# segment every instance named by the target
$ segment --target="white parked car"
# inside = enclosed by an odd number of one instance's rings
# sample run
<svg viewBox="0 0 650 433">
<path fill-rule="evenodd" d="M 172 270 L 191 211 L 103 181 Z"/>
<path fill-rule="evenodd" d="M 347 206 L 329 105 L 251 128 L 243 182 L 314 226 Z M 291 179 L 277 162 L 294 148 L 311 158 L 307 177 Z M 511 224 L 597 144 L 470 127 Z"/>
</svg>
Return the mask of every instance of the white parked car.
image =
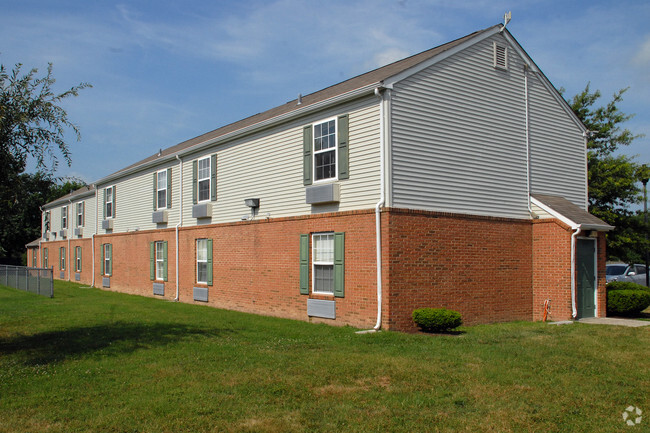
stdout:
<svg viewBox="0 0 650 433">
<path fill-rule="evenodd" d="M 642 264 L 635 264 L 629 265 L 621 263 L 606 264 L 606 282 L 617 281 L 625 281 L 637 283 L 645 286 L 646 282 L 646 267 Z"/>
</svg>

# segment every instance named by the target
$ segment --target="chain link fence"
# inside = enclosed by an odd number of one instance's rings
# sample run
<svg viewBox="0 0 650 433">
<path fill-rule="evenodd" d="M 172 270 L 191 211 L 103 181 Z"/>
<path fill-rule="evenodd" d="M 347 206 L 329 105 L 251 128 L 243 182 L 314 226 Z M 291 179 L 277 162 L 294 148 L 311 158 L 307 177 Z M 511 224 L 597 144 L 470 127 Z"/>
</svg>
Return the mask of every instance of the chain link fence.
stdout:
<svg viewBox="0 0 650 433">
<path fill-rule="evenodd" d="M 20 266 L 0 265 L 0 284 L 22 290 L 41 295 L 47 296 L 53 298 L 53 268 L 36 268 Z"/>
</svg>

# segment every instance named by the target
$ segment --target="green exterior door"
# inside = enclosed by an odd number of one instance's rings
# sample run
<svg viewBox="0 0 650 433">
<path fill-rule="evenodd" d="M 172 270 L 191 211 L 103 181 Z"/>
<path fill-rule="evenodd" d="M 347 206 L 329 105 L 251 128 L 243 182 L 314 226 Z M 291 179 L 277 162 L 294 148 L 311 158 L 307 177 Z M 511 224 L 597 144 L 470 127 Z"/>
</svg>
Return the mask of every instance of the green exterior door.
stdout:
<svg viewBox="0 0 650 433">
<path fill-rule="evenodd" d="M 595 298 L 596 280 L 595 276 L 596 272 L 595 266 L 596 260 L 596 255 L 595 240 L 589 239 L 578 239 L 576 251 L 577 283 L 577 308 L 578 318 L 594 317 L 596 311 Z"/>
</svg>

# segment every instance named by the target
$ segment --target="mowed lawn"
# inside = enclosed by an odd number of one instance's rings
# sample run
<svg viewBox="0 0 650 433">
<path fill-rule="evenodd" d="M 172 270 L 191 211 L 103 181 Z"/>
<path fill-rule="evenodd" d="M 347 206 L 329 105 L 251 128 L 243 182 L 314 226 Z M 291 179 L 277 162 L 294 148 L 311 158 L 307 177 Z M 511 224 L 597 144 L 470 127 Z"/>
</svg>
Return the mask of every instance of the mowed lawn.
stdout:
<svg viewBox="0 0 650 433">
<path fill-rule="evenodd" d="M 458 335 L 409 335 L 392 332 L 358 335 L 357 329 L 270 318 L 90 289 L 71 283 L 56 283 L 53 300 L 0 286 L 0 432 L 458 432 L 577 432 L 650 431 L 650 329 L 577 324 L 557 326 L 540 323 L 514 323 L 467 327 Z M 640 425 L 627 426 L 621 415 L 630 404 L 644 411 Z"/>
</svg>

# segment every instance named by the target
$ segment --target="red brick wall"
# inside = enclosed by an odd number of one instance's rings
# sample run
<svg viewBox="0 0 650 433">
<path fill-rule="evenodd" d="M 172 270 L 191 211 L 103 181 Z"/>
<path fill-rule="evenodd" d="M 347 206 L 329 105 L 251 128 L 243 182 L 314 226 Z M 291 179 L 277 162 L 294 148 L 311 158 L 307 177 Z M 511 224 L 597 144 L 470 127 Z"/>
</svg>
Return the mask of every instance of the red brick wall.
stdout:
<svg viewBox="0 0 650 433">
<path fill-rule="evenodd" d="M 542 320 L 545 300 L 550 300 L 550 311 L 547 320 L 569 320 L 572 316 L 571 289 L 571 239 L 572 231 L 568 226 L 554 219 L 542 219 L 533 221 L 533 320 Z"/>
<path fill-rule="evenodd" d="M 411 331 L 416 329 L 411 319 L 413 309 L 422 307 L 445 308 L 457 310 L 462 314 L 464 323 L 469 324 L 514 320 L 530 320 L 532 316 L 532 237 L 530 221 L 456 215 L 419 211 L 393 210 L 389 214 L 389 257 L 388 261 L 390 280 L 389 307 L 390 311 L 389 328 L 404 331 Z"/>
<path fill-rule="evenodd" d="M 180 228 L 179 301 L 193 303 L 193 287 L 202 285 L 196 284 L 196 239 L 209 238 L 213 239 L 213 285 L 209 287 L 208 304 L 216 307 L 267 315 L 307 320 L 307 299 L 311 297 L 336 300 L 336 320 L 310 319 L 333 324 L 348 324 L 360 327 L 370 327 L 375 324 L 377 307 L 376 300 L 375 229 L 374 214 L 371 210 L 299 217 Z M 153 297 L 153 283 L 150 279 L 149 241 L 168 240 L 168 280 L 165 284 L 165 298 L 174 300 L 176 293 L 175 230 L 167 230 L 145 231 L 100 236 L 96 237 L 96 254 L 99 262 L 101 243 L 111 243 L 113 251 L 113 274 L 110 278 L 111 290 Z M 336 298 L 320 295 L 299 295 L 299 235 L 326 231 L 345 232 L 345 298 Z M 100 266 L 96 267 L 97 286 L 101 286 Z"/>
<path fill-rule="evenodd" d="M 41 250 L 47 248 L 48 250 L 48 268 L 53 268 L 53 275 L 55 279 L 76 282 L 83 284 L 92 285 L 92 266 L 93 262 L 92 253 L 92 239 L 82 238 L 84 239 L 75 239 L 54 241 L 41 242 Z M 75 249 L 78 245 L 82 247 L 82 269 L 79 282 L 75 278 L 75 263 L 74 259 Z M 28 249 L 27 266 L 32 266 L 32 257 L 29 251 L 35 251 L 38 257 L 37 266 L 39 267 L 43 266 L 41 255 L 37 248 L 33 249 Z M 63 278 L 61 278 L 60 255 L 60 247 L 65 247 L 66 258 Z"/>
</svg>

